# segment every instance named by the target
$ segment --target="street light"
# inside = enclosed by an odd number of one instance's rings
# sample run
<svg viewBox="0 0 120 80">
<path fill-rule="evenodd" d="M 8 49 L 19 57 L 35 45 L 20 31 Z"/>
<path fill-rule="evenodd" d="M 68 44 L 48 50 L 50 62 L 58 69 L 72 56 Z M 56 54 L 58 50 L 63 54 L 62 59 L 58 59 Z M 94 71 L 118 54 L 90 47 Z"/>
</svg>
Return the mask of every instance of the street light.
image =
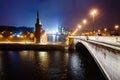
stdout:
<svg viewBox="0 0 120 80">
<path fill-rule="evenodd" d="M 3 36 L 4 35 L 0 34 L 0 38 L 3 38 Z"/>
<path fill-rule="evenodd" d="M 119 26 L 120 25 L 115 25 L 115 30 L 118 30 Z"/>
<path fill-rule="evenodd" d="M 81 22 L 83 22 L 83 24 L 87 24 L 87 20 L 85 19 Z"/>
<path fill-rule="evenodd" d="M 107 33 L 107 28 L 104 28 L 105 35 L 107 35 L 107 34 L 106 31 Z"/>
<path fill-rule="evenodd" d="M 115 34 L 117 34 L 117 31 L 119 27 L 119 25 L 115 25 Z"/>
<path fill-rule="evenodd" d="M 94 32 L 94 27 L 95 17 L 98 12 L 96 9 L 92 9 L 94 10 L 91 10 L 90 15 L 92 16 L 93 22 L 93 34 Z"/>
<path fill-rule="evenodd" d="M 78 25 L 77 27 L 71 35 L 75 35 L 78 30 L 81 29 L 82 25 Z"/>
<path fill-rule="evenodd" d="M 107 28 L 104 28 L 105 33 L 107 30 Z"/>
<path fill-rule="evenodd" d="M 82 26 L 83 25 L 78 25 L 79 30 Z"/>
</svg>

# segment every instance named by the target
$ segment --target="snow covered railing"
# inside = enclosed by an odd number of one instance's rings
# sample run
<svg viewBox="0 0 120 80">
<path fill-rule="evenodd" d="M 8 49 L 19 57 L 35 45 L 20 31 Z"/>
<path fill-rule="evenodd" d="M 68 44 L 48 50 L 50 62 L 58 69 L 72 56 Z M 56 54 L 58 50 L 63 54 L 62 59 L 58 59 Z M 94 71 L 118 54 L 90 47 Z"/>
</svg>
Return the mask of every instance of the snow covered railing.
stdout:
<svg viewBox="0 0 120 80">
<path fill-rule="evenodd" d="M 120 36 L 80 36 L 81 39 L 89 40 L 93 40 L 101 42 L 103 42 L 116 45 L 120 45 Z"/>
</svg>

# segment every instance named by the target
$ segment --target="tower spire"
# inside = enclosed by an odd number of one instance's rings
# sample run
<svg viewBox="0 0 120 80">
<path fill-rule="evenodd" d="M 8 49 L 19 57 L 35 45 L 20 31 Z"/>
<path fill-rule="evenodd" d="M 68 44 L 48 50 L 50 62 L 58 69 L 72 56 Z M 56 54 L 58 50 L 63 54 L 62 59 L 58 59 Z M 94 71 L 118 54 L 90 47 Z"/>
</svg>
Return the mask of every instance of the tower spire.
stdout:
<svg viewBox="0 0 120 80">
<path fill-rule="evenodd" d="M 41 42 L 41 36 L 42 32 L 40 31 L 42 31 L 42 27 L 41 22 L 39 25 L 39 12 L 37 11 L 36 17 L 35 30 L 34 34 L 35 36 L 34 41 L 35 39 L 35 43 L 37 43 Z"/>
<path fill-rule="evenodd" d="M 37 10 L 37 16 L 36 23 L 40 24 L 39 23 L 39 12 Z"/>
</svg>

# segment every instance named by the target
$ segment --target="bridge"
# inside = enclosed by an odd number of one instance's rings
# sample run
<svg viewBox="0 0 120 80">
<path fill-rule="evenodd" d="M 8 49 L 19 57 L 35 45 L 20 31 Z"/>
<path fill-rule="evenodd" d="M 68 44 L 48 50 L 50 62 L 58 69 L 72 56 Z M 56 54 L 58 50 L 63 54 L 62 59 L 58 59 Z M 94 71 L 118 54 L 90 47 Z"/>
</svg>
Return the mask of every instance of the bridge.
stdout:
<svg viewBox="0 0 120 80">
<path fill-rule="evenodd" d="M 120 80 L 120 36 L 113 36 L 107 37 L 109 36 L 105 37 L 107 36 L 69 36 L 69 42 L 68 40 L 69 44 L 68 42 L 69 46 L 69 49 L 76 49 L 76 48 L 82 51 L 83 50 L 85 50 L 80 46 L 82 45 L 89 51 L 91 55 L 94 59 L 98 65 L 101 70 L 108 80 Z M 78 45 L 77 47 L 75 46 Z"/>
</svg>

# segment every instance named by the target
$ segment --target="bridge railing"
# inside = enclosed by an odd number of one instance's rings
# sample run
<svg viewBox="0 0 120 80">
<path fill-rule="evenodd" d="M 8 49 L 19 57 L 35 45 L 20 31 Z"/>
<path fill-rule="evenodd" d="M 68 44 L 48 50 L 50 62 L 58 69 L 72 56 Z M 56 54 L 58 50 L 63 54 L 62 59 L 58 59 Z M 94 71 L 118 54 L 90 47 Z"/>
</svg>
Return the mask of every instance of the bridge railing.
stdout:
<svg viewBox="0 0 120 80">
<path fill-rule="evenodd" d="M 102 42 L 113 44 L 118 45 L 120 45 L 120 36 L 74 36 L 74 38 L 78 38 L 79 37 L 81 39 L 88 40 L 92 40 Z"/>
</svg>

